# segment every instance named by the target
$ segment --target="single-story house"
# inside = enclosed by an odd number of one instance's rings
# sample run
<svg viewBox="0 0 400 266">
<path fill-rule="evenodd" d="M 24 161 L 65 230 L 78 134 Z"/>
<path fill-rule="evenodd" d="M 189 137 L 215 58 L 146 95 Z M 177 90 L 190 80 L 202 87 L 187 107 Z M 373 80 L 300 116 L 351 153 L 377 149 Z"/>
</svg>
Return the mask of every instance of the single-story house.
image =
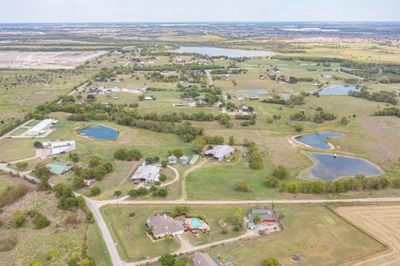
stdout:
<svg viewBox="0 0 400 266">
<path fill-rule="evenodd" d="M 211 149 L 206 151 L 205 154 L 207 156 L 211 156 L 217 160 L 220 161 L 229 157 L 235 152 L 235 148 L 231 147 L 233 146 L 225 145 L 218 145 Z"/>
<path fill-rule="evenodd" d="M 198 252 L 197 251 L 194 255 L 193 260 L 192 258 L 193 265 L 198 266 L 220 266 L 220 264 L 215 261 L 215 260 L 211 258 L 211 256 L 206 253 Z"/>
<path fill-rule="evenodd" d="M 249 221 L 254 223 L 254 217 L 258 216 L 260 219 L 262 224 L 263 223 L 271 223 L 278 222 L 279 220 L 278 215 L 276 211 L 272 209 L 268 209 L 262 208 L 258 209 L 254 208 L 255 209 L 252 209 L 248 216 L 248 219 Z"/>
<path fill-rule="evenodd" d="M 182 165 L 187 165 L 189 162 L 189 158 L 186 156 L 181 156 L 179 159 L 179 163 Z"/>
<path fill-rule="evenodd" d="M 161 238 L 167 236 L 173 236 L 182 235 L 185 231 L 185 229 L 181 222 L 177 221 L 168 215 L 166 214 L 161 214 L 157 215 L 148 217 L 147 222 L 147 224 L 151 230 L 152 234 L 155 238 Z"/>
<path fill-rule="evenodd" d="M 168 162 L 168 164 L 172 165 L 176 164 L 178 159 L 177 158 L 176 156 L 172 155 L 167 158 Z"/>
<path fill-rule="evenodd" d="M 66 153 L 72 151 L 76 149 L 76 142 L 73 140 L 69 141 L 52 141 L 42 142 L 42 148 L 37 149 L 36 151 L 36 155 L 41 158 L 52 157 L 50 156 L 55 156 Z"/>
<path fill-rule="evenodd" d="M 159 166 L 147 165 L 142 165 L 138 167 L 138 168 L 131 178 L 131 181 L 135 183 L 143 182 L 150 183 L 158 182 L 159 180 L 160 173 L 161 169 Z"/>
<path fill-rule="evenodd" d="M 53 162 L 46 165 L 46 166 L 50 172 L 51 173 L 55 175 L 62 175 L 66 173 L 72 169 L 72 165 L 67 164 L 62 162 Z"/>
<path fill-rule="evenodd" d="M 28 130 L 26 133 L 27 136 L 38 136 L 46 133 L 51 127 L 59 121 L 52 119 L 46 119 L 44 120 L 43 120 L 39 123 Z"/>
</svg>

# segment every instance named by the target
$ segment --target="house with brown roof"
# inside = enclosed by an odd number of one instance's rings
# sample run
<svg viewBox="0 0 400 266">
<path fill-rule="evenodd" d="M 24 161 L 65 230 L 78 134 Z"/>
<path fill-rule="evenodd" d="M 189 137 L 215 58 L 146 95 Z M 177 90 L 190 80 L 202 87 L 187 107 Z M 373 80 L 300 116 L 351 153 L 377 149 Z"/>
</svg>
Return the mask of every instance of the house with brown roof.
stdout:
<svg viewBox="0 0 400 266">
<path fill-rule="evenodd" d="M 177 221 L 168 215 L 166 214 L 161 214 L 157 215 L 148 217 L 147 221 L 147 225 L 151 230 L 153 237 L 158 238 L 162 238 L 168 236 L 173 236 L 182 235 L 185 231 L 185 229 L 181 222 Z"/>
</svg>

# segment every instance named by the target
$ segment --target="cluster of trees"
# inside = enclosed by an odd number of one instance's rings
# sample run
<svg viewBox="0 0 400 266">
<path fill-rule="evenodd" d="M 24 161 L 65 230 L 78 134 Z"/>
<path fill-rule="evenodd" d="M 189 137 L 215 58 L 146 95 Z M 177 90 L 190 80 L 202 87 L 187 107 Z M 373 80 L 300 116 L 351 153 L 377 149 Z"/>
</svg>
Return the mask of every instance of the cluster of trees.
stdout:
<svg viewBox="0 0 400 266">
<path fill-rule="evenodd" d="M 279 184 L 275 184 L 275 188 L 279 186 L 280 192 L 297 193 L 313 194 L 336 193 L 343 193 L 351 191 L 376 190 L 384 189 L 391 185 L 395 187 L 397 183 L 395 181 L 391 184 L 389 180 L 383 177 L 375 177 L 367 178 L 363 176 L 357 176 L 352 178 L 340 179 L 336 181 L 331 182 L 315 181 L 302 181 L 298 180 L 287 182 L 283 182 Z M 271 178 L 266 181 L 269 186 Z"/>
<path fill-rule="evenodd" d="M 373 114 L 376 116 L 395 116 L 400 117 L 400 108 L 390 107 L 392 108 L 386 108 L 382 110 L 378 111 L 377 111 Z"/>
<path fill-rule="evenodd" d="M 367 99 L 371 101 L 389 103 L 395 105 L 399 102 L 396 98 L 396 94 L 392 92 L 382 91 L 370 93 L 367 89 L 364 88 L 359 91 L 351 91 L 349 94 L 350 96 L 362 98 Z"/>
<path fill-rule="evenodd" d="M 147 195 L 151 193 L 153 197 L 158 197 L 163 198 L 167 197 L 168 193 L 168 191 L 167 190 L 163 188 L 159 188 L 155 186 L 151 186 L 149 189 L 142 187 L 135 189 L 130 190 L 128 193 L 128 195 L 132 198 L 142 197 Z"/>
<path fill-rule="evenodd" d="M 178 259 L 176 255 L 164 254 L 166 255 L 161 256 L 159 260 L 159 262 L 161 265 L 162 266 L 185 266 L 187 265 L 186 262 L 181 259 Z"/>
<path fill-rule="evenodd" d="M 263 169 L 264 165 L 263 164 L 263 159 L 260 151 L 256 144 L 254 142 L 248 141 L 246 140 L 244 144 L 245 147 L 247 147 L 249 154 L 249 167 L 256 170 Z"/>
<path fill-rule="evenodd" d="M 379 64 L 373 63 L 366 63 L 347 60 L 341 63 L 342 70 L 340 71 L 350 74 L 362 77 L 367 80 L 372 80 L 377 81 L 388 84 L 392 83 L 396 83 L 400 82 L 400 79 L 398 70 L 400 69 L 400 65 L 398 64 L 383 63 Z"/>
<path fill-rule="evenodd" d="M 131 149 L 129 150 L 122 148 L 117 150 L 114 153 L 114 158 L 118 160 L 129 161 L 139 161 L 143 156 L 141 152 L 137 149 Z"/>
<path fill-rule="evenodd" d="M 203 150 L 206 145 L 222 145 L 224 142 L 224 138 L 221 136 L 203 136 L 196 138 L 192 143 L 192 150 L 197 153 L 200 154 L 201 154 Z"/>
<path fill-rule="evenodd" d="M 290 116 L 290 119 L 294 121 L 311 121 L 317 123 L 322 123 L 326 121 L 331 121 L 336 119 L 337 118 L 334 114 L 326 112 L 323 111 L 322 108 L 317 108 L 316 112 L 312 118 L 307 117 L 307 116 L 304 111 L 300 111 Z"/>
<path fill-rule="evenodd" d="M 87 168 L 78 167 L 74 167 L 74 172 L 78 178 L 82 179 L 82 183 L 83 183 L 83 179 L 87 179 L 85 180 L 92 179 L 101 180 L 104 176 L 112 172 L 113 170 L 113 166 L 111 163 L 104 160 L 98 157 L 94 156 L 89 159 Z"/>
<path fill-rule="evenodd" d="M 33 175 L 38 178 L 41 182 L 39 185 L 39 189 L 42 190 L 47 190 L 51 188 L 48 182 L 48 181 L 50 177 L 50 172 L 48 168 L 43 163 L 39 163 L 41 164 L 36 165 L 33 171 L 32 172 Z"/>
<path fill-rule="evenodd" d="M 179 79 L 179 77 L 175 75 L 171 75 L 165 76 L 161 74 L 162 73 L 155 71 L 157 72 L 148 72 L 145 74 L 145 78 L 148 80 L 150 80 L 153 82 L 177 82 Z"/>
</svg>

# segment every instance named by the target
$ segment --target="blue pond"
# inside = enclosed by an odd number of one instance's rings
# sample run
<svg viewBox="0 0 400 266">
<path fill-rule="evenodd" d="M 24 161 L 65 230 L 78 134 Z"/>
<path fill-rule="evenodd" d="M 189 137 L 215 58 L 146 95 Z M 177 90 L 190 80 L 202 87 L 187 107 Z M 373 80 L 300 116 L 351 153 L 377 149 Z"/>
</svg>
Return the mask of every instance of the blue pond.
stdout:
<svg viewBox="0 0 400 266">
<path fill-rule="evenodd" d="M 114 140 L 118 138 L 119 134 L 120 133 L 116 130 L 108 127 L 102 126 L 92 126 L 84 128 L 83 130 L 79 130 L 79 134 L 83 136 L 86 136 L 94 139 L 103 140 Z"/>
<path fill-rule="evenodd" d="M 195 53 L 213 57 L 218 57 L 222 56 L 234 58 L 247 57 L 264 57 L 273 55 L 277 54 L 277 53 L 269 51 L 251 50 L 229 49 L 224 48 L 208 47 L 181 47 L 174 52 L 178 53 Z"/>
<path fill-rule="evenodd" d="M 332 146 L 328 143 L 326 139 L 332 137 L 343 137 L 344 135 L 345 134 L 334 132 L 323 132 L 325 133 L 313 134 L 307 134 L 295 137 L 296 140 L 311 147 L 323 150 L 328 150 L 332 149 Z"/>
<path fill-rule="evenodd" d="M 306 178 L 317 178 L 326 181 L 333 181 L 342 177 L 354 176 L 358 175 L 371 176 L 378 176 L 382 174 L 382 171 L 372 163 L 364 159 L 356 158 L 352 157 L 338 156 L 336 158 L 331 154 L 324 154 L 309 152 L 304 153 L 311 158 L 315 162 L 315 166 L 310 169 L 304 173 Z"/>
<path fill-rule="evenodd" d="M 318 93 L 321 95 L 348 95 L 350 91 L 359 91 L 361 90 L 353 86 L 337 85 L 332 85 L 323 89 Z"/>
<path fill-rule="evenodd" d="M 236 92 L 250 95 L 266 95 L 270 92 L 268 90 L 264 89 L 242 89 L 244 90 L 239 90 Z"/>
</svg>

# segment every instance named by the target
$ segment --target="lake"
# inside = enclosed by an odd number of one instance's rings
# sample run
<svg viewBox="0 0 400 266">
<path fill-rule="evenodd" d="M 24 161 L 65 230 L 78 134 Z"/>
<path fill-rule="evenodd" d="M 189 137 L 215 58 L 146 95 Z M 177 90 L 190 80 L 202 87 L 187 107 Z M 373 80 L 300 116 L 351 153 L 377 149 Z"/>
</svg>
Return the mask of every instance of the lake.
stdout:
<svg viewBox="0 0 400 266">
<path fill-rule="evenodd" d="M 307 134 L 301 135 L 296 137 L 295 140 L 311 147 L 323 150 L 330 150 L 334 148 L 330 143 L 328 143 L 326 139 L 332 137 L 342 137 L 345 135 L 344 134 L 336 132 L 326 132 L 322 133 L 312 134 Z"/>
<path fill-rule="evenodd" d="M 326 181 L 333 181 L 343 177 L 354 176 L 358 175 L 371 176 L 378 176 L 384 173 L 376 166 L 367 160 L 359 158 L 343 156 L 337 156 L 336 158 L 331 154 L 325 154 L 309 152 L 304 153 L 311 158 L 315 162 L 315 166 L 305 172 L 304 175 L 307 178 L 317 178 Z"/>
<path fill-rule="evenodd" d="M 224 48 L 208 47 L 180 47 L 179 49 L 175 50 L 174 51 L 174 52 L 179 53 L 192 53 L 204 55 L 212 57 L 217 57 L 224 56 L 233 58 L 248 57 L 266 57 L 271 56 L 277 54 L 277 53 L 270 51 L 251 50 L 231 49 Z"/>
<path fill-rule="evenodd" d="M 323 89 L 318 93 L 321 95 L 348 95 L 350 91 L 360 91 L 360 89 L 353 86 L 337 85 L 332 85 Z"/>
<path fill-rule="evenodd" d="M 79 134 L 83 136 L 84 136 L 99 140 L 114 140 L 118 138 L 119 134 L 119 132 L 115 129 L 99 125 L 100 126 L 92 126 L 79 130 Z"/>
</svg>

